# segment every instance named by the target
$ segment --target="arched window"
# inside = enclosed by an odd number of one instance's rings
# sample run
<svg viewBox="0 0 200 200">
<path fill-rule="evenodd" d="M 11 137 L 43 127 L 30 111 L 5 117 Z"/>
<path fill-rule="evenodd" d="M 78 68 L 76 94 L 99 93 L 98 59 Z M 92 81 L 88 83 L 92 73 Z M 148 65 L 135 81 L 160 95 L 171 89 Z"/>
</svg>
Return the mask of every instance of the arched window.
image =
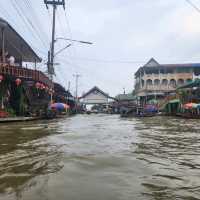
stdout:
<svg viewBox="0 0 200 200">
<path fill-rule="evenodd" d="M 182 79 L 178 79 L 177 85 L 178 84 L 180 86 L 184 84 L 184 80 Z"/>
<path fill-rule="evenodd" d="M 156 86 L 160 85 L 160 80 L 159 79 L 155 79 L 154 82 L 155 87 Z"/>
<path fill-rule="evenodd" d="M 146 82 L 147 86 L 152 86 L 153 84 L 152 80 L 150 79 L 149 78 Z"/>
<path fill-rule="evenodd" d="M 176 80 L 175 79 L 171 79 L 170 82 L 170 86 L 175 87 L 176 87 Z"/>
<path fill-rule="evenodd" d="M 163 79 L 162 81 L 162 85 L 167 86 L 168 84 L 168 80 L 167 79 Z"/>
<path fill-rule="evenodd" d="M 188 83 L 192 82 L 192 79 L 187 79 L 186 82 Z"/>
<path fill-rule="evenodd" d="M 143 79 L 142 78 L 141 84 L 142 82 L 142 87 L 144 87 L 144 83 L 145 83 Z"/>
</svg>

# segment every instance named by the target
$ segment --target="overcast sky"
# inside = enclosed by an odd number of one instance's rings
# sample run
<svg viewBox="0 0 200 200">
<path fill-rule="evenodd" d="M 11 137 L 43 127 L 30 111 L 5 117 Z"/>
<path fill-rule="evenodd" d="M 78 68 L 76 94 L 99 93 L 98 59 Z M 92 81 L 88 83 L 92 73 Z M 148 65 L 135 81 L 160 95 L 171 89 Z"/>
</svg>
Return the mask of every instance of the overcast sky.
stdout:
<svg viewBox="0 0 200 200">
<path fill-rule="evenodd" d="M 61 64 L 56 67 L 56 75 L 55 80 L 62 84 L 67 88 L 68 81 L 71 81 L 71 90 L 74 91 L 74 82 L 73 74 L 77 73 L 81 74 L 79 81 L 79 95 L 96 85 L 106 92 L 113 96 L 123 91 L 124 86 L 127 92 L 133 91 L 134 83 L 134 72 L 153 56 L 160 63 L 200 62 L 200 13 L 196 10 L 184 0 L 67 0 L 65 13 L 62 8 L 57 9 L 57 16 L 56 37 L 64 37 L 93 42 L 93 45 L 86 45 L 75 43 L 56 58 L 56 62 Z M 4 18 L 30 43 L 33 48 L 43 59 L 45 63 L 48 48 L 51 36 L 51 23 L 52 9 L 47 10 L 43 3 L 43 0 L 0 0 L 0 15 Z M 57 41 L 56 46 L 56 51 L 68 44 L 64 41 Z M 196 6 L 200 8 L 200 0 L 191 0 Z M 40 69 L 45 70 L 44 64 L 40 64 Z"/>
</svg>

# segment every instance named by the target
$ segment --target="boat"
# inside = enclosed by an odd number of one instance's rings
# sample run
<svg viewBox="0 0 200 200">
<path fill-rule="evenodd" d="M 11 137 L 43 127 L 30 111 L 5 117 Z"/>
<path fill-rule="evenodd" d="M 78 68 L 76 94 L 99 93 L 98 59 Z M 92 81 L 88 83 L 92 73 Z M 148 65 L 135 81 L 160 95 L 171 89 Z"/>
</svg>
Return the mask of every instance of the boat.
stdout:
<svg viewBox="0 0 200 200">
<path fill-rule="evenodd" d="M 140 117 L 138 118 L 147 117 L 153 117 L 157 115 L 158 113 L 158 109 L 157 111 L 156 107 L 148 105 L 143 106 L 145 107 L 141 107 L 139 106 L 130 108 L 126 108 L 123 110 L 122 111 L 120 115 L 122 117 Z"/>
</svg>

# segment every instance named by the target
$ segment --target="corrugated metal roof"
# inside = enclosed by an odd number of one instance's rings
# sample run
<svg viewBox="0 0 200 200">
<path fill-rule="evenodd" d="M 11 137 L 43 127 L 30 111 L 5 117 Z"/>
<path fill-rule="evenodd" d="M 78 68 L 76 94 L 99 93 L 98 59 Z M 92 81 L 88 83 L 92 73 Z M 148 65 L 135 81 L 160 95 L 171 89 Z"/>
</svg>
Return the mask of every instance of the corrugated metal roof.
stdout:
<svg viewBox="0 0 200 200">
<path fill-rule="evenodd" d="M 131 100 L 135 100 L 136 98 L 134 95 L 130 94 L 120 94 L 116 96 L 115 99 L 119 100 L 123 100 L 126 101 L 127 99 L 127 101 Z"/>
<path fill-rule="evenodd" d="M 24 40 L 22 36 L 18 34 L 14 28 L 5 20 L 1 18 L 0 19 L 0 29 L 3 28 L 4 28 L 5 32 L 5 45 L 6 49 L 4 50 L 8 51 L 9 54 L 13 56 L 17 59 L 21 60 L 25 62 L 41 62 L 41 58 L 35 53 L 28 43 Z M 2 46 L 2 40 L 0 37 L 0 46 Z"/>
</svg>

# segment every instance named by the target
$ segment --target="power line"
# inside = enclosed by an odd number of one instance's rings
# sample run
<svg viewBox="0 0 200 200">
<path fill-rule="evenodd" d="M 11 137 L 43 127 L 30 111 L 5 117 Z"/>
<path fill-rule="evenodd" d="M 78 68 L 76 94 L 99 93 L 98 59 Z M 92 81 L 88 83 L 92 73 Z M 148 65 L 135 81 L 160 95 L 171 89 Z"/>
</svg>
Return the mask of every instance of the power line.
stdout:
<svg viewBox="0 0 200 200">
<path fill-rule="evenodd" d="M 189 0 L 184 0 L 193 7 L 196 11 L 200 13 L 200 8 L 193 3 L 193 2 Z"/>
<path fill-rule="evenodd" d="M 101 76 L 101 80 L 102 78 L 107 82 L 112 82 L 113 86 L 114 85 L 118 84 L 118 80 L 116 81 L 110 80 L 112 79 L 107 79 L 104 77 L 99 75 L 99 72 L 98 74 L 94 73 L 97 71 L 94 71 L 94 70 L 87 67 L 84 67 L 84 68 L 76 64 L 72 63 L 69 63 L 71 62 L 67 60 L 62 58 L 61 61 L 66 64 L 66 65 L 71 66 L 72 71 L 75 69 L 73 68 L 78 69 L 80 70 L 78 71 L 83 71 L 81 72 L 87 74 L 88 78 L 91 78 L 92 77 L 98 80 Z M 88 71 L 87 72 L 87 73 L 84 72 Z"/>
<path fill-rule="evenodd" d="M 62 21 L 60 15 L 60 13 L 58 13 L 57 16 L 60 27 L 61 34 L 64 36 L 65 36 L 65 32 L 63 28 L 65 27 L 62 25 Z"/>
<path fill-rule="evenodd" d="M 108 60 L 98 59 L 88 58 L 74 57 L 70 57 L 71 59 L 80 60 L 88 62 L 93 62 L 102 63 L 106 63 L 110 64 L 108 63 L 114 64 L 112 63 L 131 64 L 137 64 L 146 63 L 146 61 L 136 61 L 126 60 L 128 61 L 124 60 Z"/>
<path fill-rule="evenodd" d="M 7 10 L 5 9 L 4 8 L 1 4 L 0 6 L 1 8 L 1 12 L 6 19 L 8 19 L 8 21 L 12 23 L 12 26 L 13 24 L 15 28 L 16 26 L 19 31 L 20 29 L 20 32 L 24 32 L 24 29 L 28 27 L 23 25 L 25 24 L 23 24 L 20 26 L 18 26 L 16 19 L 17 18 L 13 18 Z M 46 50 L 42 50 L 42 48 L 39 48 L 35 47 L 35 42 L 34 45 L 32 41 L 29 41 L 30 44 L 33 48 L 34 49 L 41 54 L 46 56 Z M 34 36 L 33 31 L 29 31 L 30 35 L 31 33 L 34 38 L 35 38 L 35 34 Z M 37 37 L 36 39 L 38 39 Z"/>
<path fill-rule="evenodd" d="M 64 14 L 65 20 L 66 23 L 64 23 L 66 26 L 66 31 L 68 28 L 69 34 L 69 38 L 72 40 L 73 39 L 72 31 L 70 25 L 66 11 L 67 10 L 64 10 Z M 73 47 L 72 45 L 72 50 L 73 50 L 71 55 L 74 56 L 76 56 L 76 50 L 75 45 L 73 45 L 74 42 L 72 41 L 72 42 Z"/>
<path fill-rule="evenodd" d="M 20 16 L 24 23 L 29 26 L 34 30 L 35 34 L 37 34 L 38 39 L 41 41 L 45 48 L 47 48 L 47 47 L 44 41 L 46 40 L 42 39 L 40 33 L 37 29 L 33 24 L 31 20 L 26 16 L 24 10 L 23 11 L 22 6 L 20 6 L 19 2 L 18 2 L 15 0 L 11 0 L 11 3 L 14 8 L 19 16 Z"/>
<path fill-rule="evenodd" d="M 49 35 L 47 34 L 46 33 L 43 28 L 42 24 L 40 23 L 41 21 L 39 20 L 34 8 L 29 0 L 23 0 L 25 5 L 29 11 L 29 12 L 32 17 L 31 16 L 32 20 L 34 20 L 39 27 L 39 31 L 42 33 L 43 37 L 43 38 L 47 39 L 46 38 L 50 39 Z"/>
</svg>

